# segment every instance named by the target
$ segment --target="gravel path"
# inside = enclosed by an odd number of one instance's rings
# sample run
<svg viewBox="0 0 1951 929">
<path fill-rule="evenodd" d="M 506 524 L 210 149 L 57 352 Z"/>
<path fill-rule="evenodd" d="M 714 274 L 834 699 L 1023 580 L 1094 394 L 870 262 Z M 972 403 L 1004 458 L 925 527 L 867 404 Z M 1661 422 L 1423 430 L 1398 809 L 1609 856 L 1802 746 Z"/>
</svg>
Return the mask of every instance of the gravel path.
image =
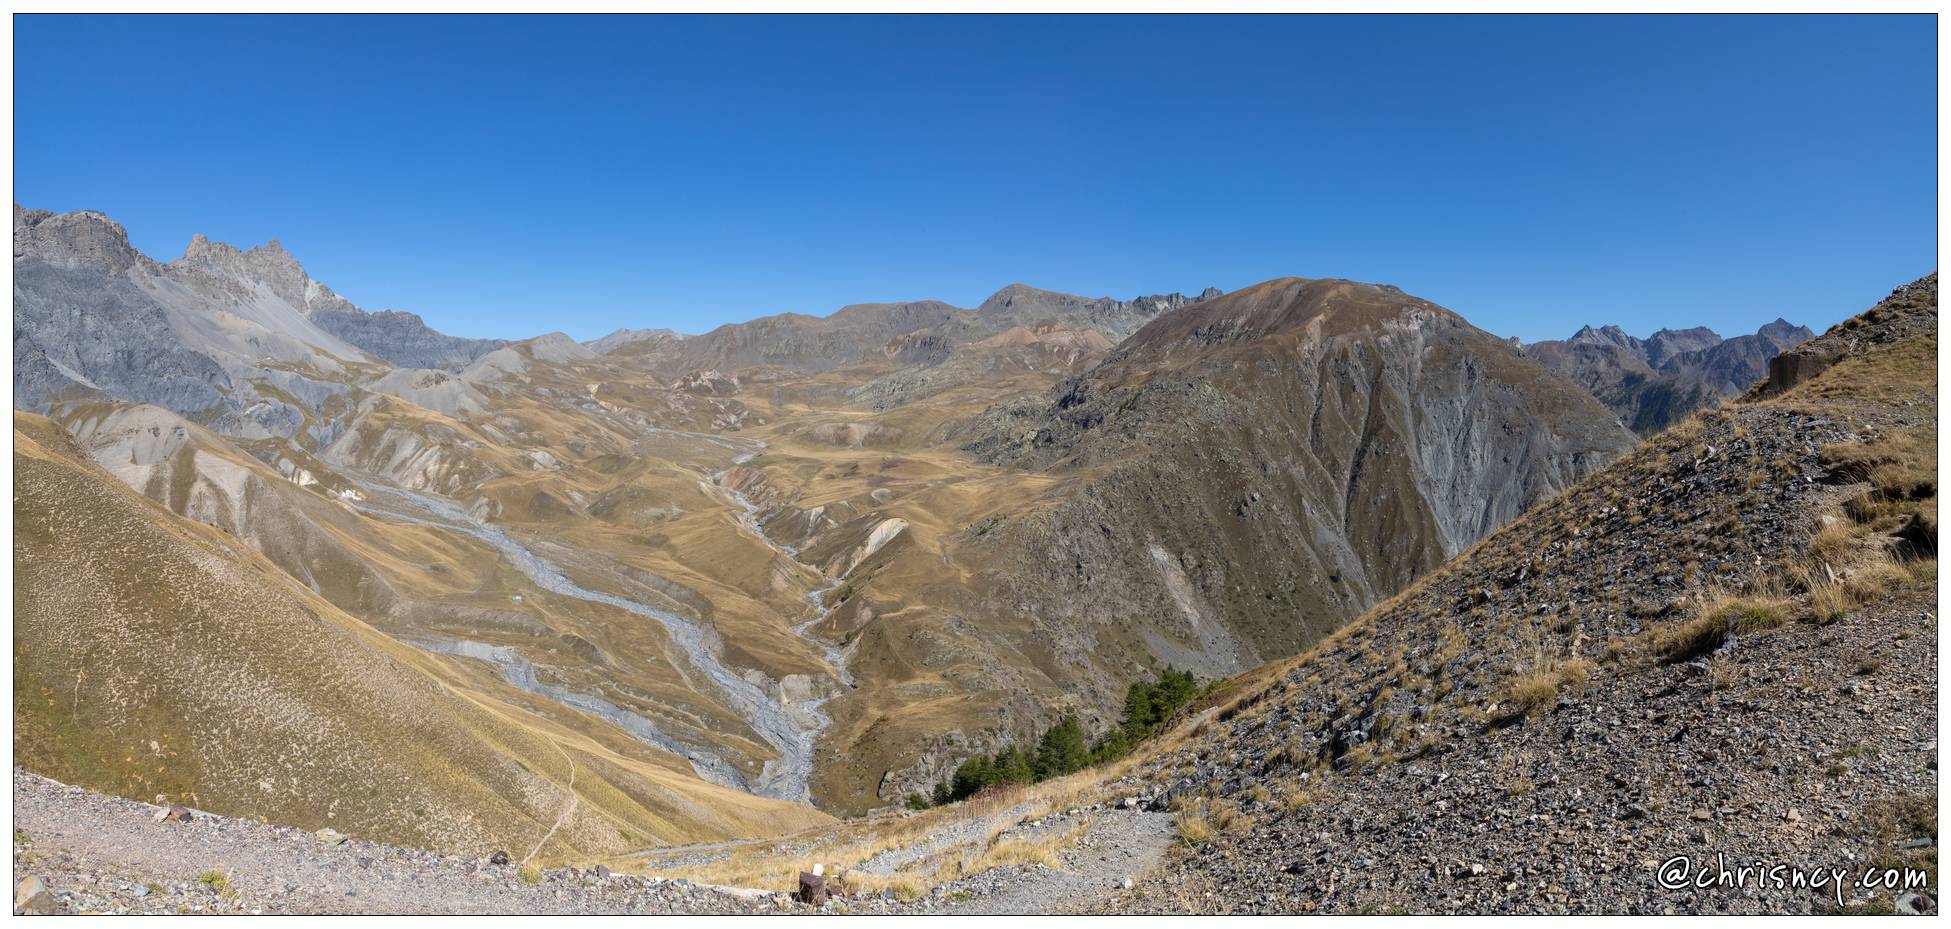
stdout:
<svg viewBox="0 0 1951 929">
<path fill-rule="evenodd" d="M 74 913 L 228 913 L 251 914 L 351 913 L 764 913 L 805 909 L 772 894 L 728 892 L 686 882 L 645 879 L 577 868 L 529 873 L 532 884 L 515 865 L 500 865 L 349 839 L 333 844 L 310 832 L 199 813 L 188 823 L 157 821 L 158 807 L 94 793 L 16 770 L 13 789 L 15 881 L 39 878 L 62 911 Z"/>
<path fill-rule="evenodd" d="M 990 914 L 1060 914 L 1090 911 L 1123 886 L 1125 879 L 1138 883 L 1162 860 L 1175 835 L 1171 814 L 1133 811 L 1105 811 L 1091 814 L 1091 828 L 1079 845 L 1061 854 L 1063 868 L 1054 869 L 1036 865 L 992 870 L 950 883 L 920 912 L 965 915 Z M 1056 821 L 1051 828 L 1069 828 L 1066 822 Z"/>
<path fill-rule="evenodd" d="M 523 873 L 518 856 L 506 866 L 192 811 L 189 822 L 160 821 L 161 807 L 100 794 L 16 770 L 13 785 L 15 881 L 40 880 L 58 912 L 132 914 L 492 913 L 562 914 L 780 914 L 812 912 L 785 895 L 573 868 Z M 1033 914 L 1079 912 L 1102 906 L 1128 879 L 1140 883 L 1163 859 L 1175 836 L 1170 814 L 1095 807 L 1017 824 L 999 834 L 999 840 L 1038 840 L 1088 826 L 1076 845 L 1062 851 L 1058 869 L 1035 864 L 990 869 L 941 886 L 919 900 L 904 902 L 879 895 L 830 902 L 824 911 L 863 914 Z"/>
</svg>

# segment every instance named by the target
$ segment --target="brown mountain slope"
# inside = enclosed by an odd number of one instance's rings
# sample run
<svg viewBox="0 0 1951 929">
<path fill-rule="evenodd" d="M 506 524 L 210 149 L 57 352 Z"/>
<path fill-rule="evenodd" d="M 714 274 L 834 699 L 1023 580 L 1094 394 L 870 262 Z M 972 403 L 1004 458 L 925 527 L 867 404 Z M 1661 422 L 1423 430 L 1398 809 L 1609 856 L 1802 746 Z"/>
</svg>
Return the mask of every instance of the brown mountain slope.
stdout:
<svg viewBox="0 0 1951 929">
<path fill-rule="evenodd" d="M 1292 652 L 1418 576 L 1478 537 L 1630 447 L 1633 439 L 1598 405 L 1447 310 L 1389 288 L 1348 282 L 1281 279 L 1190 306 L 1146 325 L 1098 367 L 1062 385 L 1052 398 L 1007 406 L 986 418 L 968 448 L 993 461 L 1089 475 L 1088 489 L 1074 501 L 1012 527 L 995 543 L 1044 562 L 1021 565 L 1021 575 L 1064 590 L 1055 600 L 1078 604 L 1152 592 L 1159 581 L 1184 613 L 1224 623 L 1243 650 L 1188 663 L 1209 672 L 1242 669 L 1254 656 Z M 1152 583 L 1128 583 L 1119 568 Z"/>
<path fill-rule="evenodd" d="M 1169 863 L 1161 894 L 1122 895 L 1111 907 L 1240 911 L 1585 912 L 1826 911 L 1894 906 L 1900 894 L 1850 886 L 1839 895 L 1787 886 L 1665 889 L 1654 869 L 1683 854 L 1696 865 L 1777 863 L 1793 868 L 1919 865 L 1935 839 L 1936 747 L 1935 568 L 1936 306 L 1934 277 L 1899 289 L 1889 301 L 1815 341 L 1829 365 L 1776 395 L 1705 412 L 1532 511 L 1298 659 L 1269 666 L 1234 683 L 1224 705 L 1147 766 L 1148 792 L 1179 811 L 1185 843 Z"/>
<path fill-rule="evenodd" d="M 1102 364 L 1049 390 L 991 408 L 996 385 L 948 391 L 873 417 L 814 409 L 769 412 L 768 447 L 739 473 L 739 486 L 758 506 L 760 523 L 807 558 L 854 549 L 892 519 L 907 527 L 820 598 L 828 613 L 810 631 L 844 647 L 856 685 L 826 706 L 836 721 L 823 738 L 825 795 L 847 808 L 871 808 L 929 788 L 965 757 L 1033 736 L 1059 714 L 1076 712 L 1098 731 L 1120 712 L 1126 685 L 1169 664 L 1219 678 L 1300 650 L 1530 504 L 1622 452 L 1633 440 L 1601 406 L 1450 313 L 1389 288 L 1290 278 L 1168 312 L 1117 348 Z M 832 432 L 863 438 L 841 450 L 811 442 L 833 417 Z"/>
<path fill-rule="evenodd" d="M 823 818 L 808 808 L 754 797 L 701 782 L 681 760 L 616 737 L 593 720 L 562 707 L 527 709 L 527 701 L 486 674 L 389 640 L 287 578 L 276 566 L 219 531 L 178 518 L 104 474 L 49 420 L 15 414 L 15 761 L 24 768 L 72 783 L 146 799 L 162 795 L 213 810 L 311 828 L 326 826 L 382 840 L 474 853 L 497 847 L 546 857 L 627 849 L 662 842 L 758 834 Z"/>
</svg>

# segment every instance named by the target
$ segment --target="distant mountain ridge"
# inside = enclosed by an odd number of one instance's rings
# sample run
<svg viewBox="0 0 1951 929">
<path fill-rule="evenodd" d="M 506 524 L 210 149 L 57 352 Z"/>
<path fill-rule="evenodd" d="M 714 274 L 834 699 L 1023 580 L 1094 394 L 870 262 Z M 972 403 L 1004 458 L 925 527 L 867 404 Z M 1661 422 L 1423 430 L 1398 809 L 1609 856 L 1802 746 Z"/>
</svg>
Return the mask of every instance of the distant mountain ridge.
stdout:
<svg viewBox="0 0 1951 929">
<path fill-rule="evenodd" d="M 975 342 L 1017 327 L 1033 329 L 1040 325 L 1099 332 L 1114 344 L 1161 314 L 1219 294 L 1216 288 L 1207 288 L 1198 298 L 1176 293 L 1122 300 L 1109 297 L 1089 298 L 1012 283 L 972 310 L 933 300 L 848 305 L 823 318 L 787 312 L 723 326 L 697 336 L 643 336 L 620 338 L 622 331 L 597 342 L 610 342 L 608 349 L 590 343 L 596 351 L 635 353 L 651 366 L 673 375 L 700 370 L 730 371 L 753 366 L 776 366 L 797 371 L 825 371 L 886 355 L 886 347 L 896 340 L 922 334 L 946 346 Z"/>
<path fill-rule="evenodd" d="M 1582 328 L 1567 339 L 1543 341 L 1522 347 L 1527 356 L 1591 392 L 1633 430 L 1645 436 L 1658 431 L 1702 407 L 1743 392 L 1764 376 L 1771 358 L 1813 337 L 1813 331 L 1778 318 L 1752 334 L 1725 339 L 1707 327 L 1659 330 L 1644 340 L 1630 335 L 1616 325 Z"/>
</svg>

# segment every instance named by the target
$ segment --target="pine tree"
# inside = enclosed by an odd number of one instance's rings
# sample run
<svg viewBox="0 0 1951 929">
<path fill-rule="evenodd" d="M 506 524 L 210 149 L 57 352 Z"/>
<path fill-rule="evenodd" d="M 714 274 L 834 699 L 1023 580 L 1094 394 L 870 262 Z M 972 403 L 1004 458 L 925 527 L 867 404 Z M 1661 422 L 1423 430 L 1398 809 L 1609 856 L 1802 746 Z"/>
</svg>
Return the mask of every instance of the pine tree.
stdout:
<svg viewBox="0 0 1951 929">
<path fill-rule="evenodd" d="M 1043 734 L 1039 742 L 1033 768 L 1035 779 L 1039 781 L 1068 774 L 1084 767 L 1089 762 L 1089 749 L 1081 726 L 1073 716 L 1065 716 Z"/>
<path fill-rule="evenodd" d="M 1152 688 L 1143 681 L 1135 681 L 1129 686 L 1125 703 L 1123 727 L 1127 735 L 1134 741 L 1148 736 L 1156 722 L 1156 710 L 1152 698 Z"/>
<path fill-rule="evenodd" d="M 989 758 L 985 756 L 977 756 L 962 763 L 956 770 L 953 776 L 952 799 L 959 800 L 971 796 L 993 783 L 993 769 Z"/>
<path fill-rule="evenodd" d="M 994 778 L 992 783 L 1001 784 L 1026 784 L 1032 782 L 1033 772 L 1030 759 L 1014 744 L 998 753 L 992 763 Z"/>
</svg>

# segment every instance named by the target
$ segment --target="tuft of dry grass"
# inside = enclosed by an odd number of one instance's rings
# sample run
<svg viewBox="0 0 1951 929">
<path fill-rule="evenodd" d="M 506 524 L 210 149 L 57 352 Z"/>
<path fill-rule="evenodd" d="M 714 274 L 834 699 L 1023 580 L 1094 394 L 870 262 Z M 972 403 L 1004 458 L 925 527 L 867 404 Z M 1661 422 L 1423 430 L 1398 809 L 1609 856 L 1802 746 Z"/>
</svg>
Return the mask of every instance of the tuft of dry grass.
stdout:
<svg viewBox="0 0 1951 929">
<path fill-rule="evenodd" d="M 1000 841 L 990 846 L 977 861 L 972 871 L 977 872 L 999 867 L 1005 867 L 1032 863 L 1055 869 L 1061 866 L 1059 853 L 1063 845 L 1063 836 L 1053 836 L 1036 840 L 1015 839 Z"/>
<path fill-rule="evenodd" d="M 1211 823 L 1206 817 L 1204 803 L 1187 805 L 1176 813 L 1174 819 L 1175 830 L 1181 842 L 1189 846 L 1196 847 L 1209 844 L 1215 836 L 1215 831 Z"/>
<path fill-rule="evenodd" d="M 1559 691 L 1559 677 L 1554 671 L 1540 670 L 1523 675 L 1515 679 L 1507 689 L 1499 704 L 1513 706 L 1518 714 L 1529 715 L 1538 712 L 1555 701 Z"/>
<path fill-rule="evenodd" d="M 1778 591 L 1768 589 L 1751 595 L 1714 594 L 1708 597 L 1690 620 L 1649 631 L 1651 651 L 1666 663 L 1681 663 L 1706 656 L 1720 649 L 1731 635 L 1751 635 L 1781 626 L 1791 617 L 1790 601 Z"/>
</svg>

